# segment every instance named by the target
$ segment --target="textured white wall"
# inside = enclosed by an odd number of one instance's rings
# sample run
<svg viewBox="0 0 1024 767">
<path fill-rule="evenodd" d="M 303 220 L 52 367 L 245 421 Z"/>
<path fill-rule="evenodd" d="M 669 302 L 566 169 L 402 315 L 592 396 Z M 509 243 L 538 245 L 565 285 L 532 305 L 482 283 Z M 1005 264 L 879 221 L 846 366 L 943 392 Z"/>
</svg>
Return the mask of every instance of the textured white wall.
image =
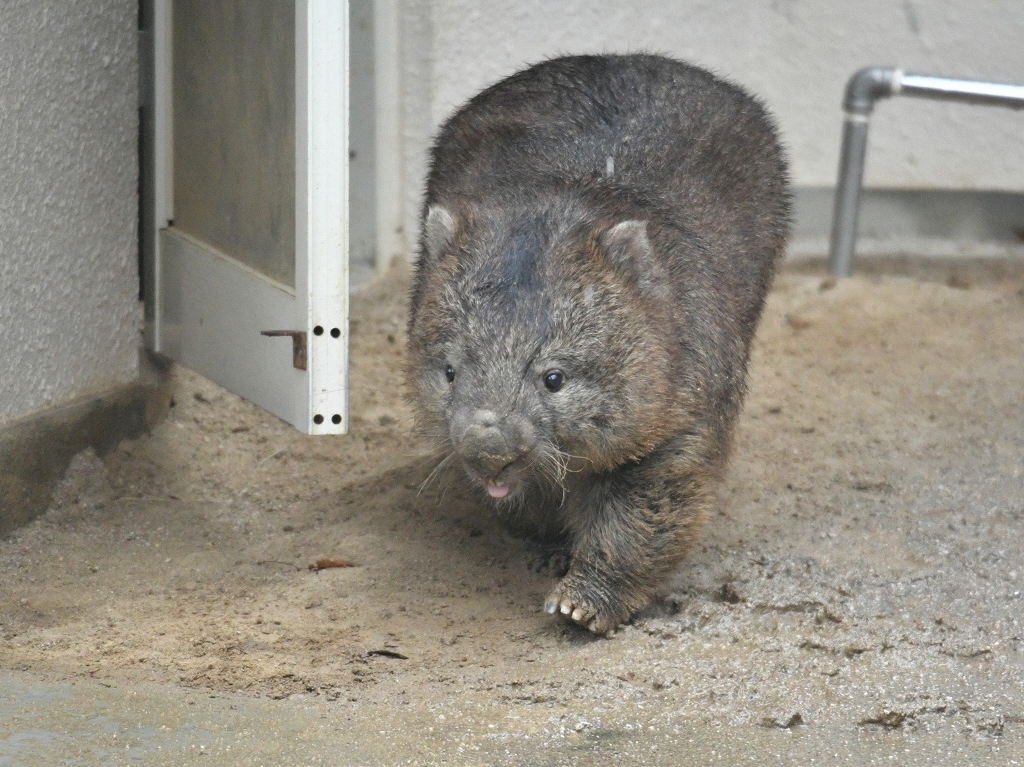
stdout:
<svg viewBox="0 0 1024 767">
<path fill-rule="evenodd" d="M 835 182 L 841 124 L 840 105 L 845 82 L 854 71 L 866 65 L 899 65 L 908 71 L 1024 83 L 1024 4 L 1019 0 L 922 0 L 843 2 L 832 0 L 766 0 L 743 2 L 712 0 L 406 0 L 404 22 L 406 227 L 416 220 L 429 138 L 439 123 L 469 95 L 528 63 L 559 54 L 646 50 L 665 53 L 703 65 L 739 83 L 764 98 L 777 117 L 790 150 L 794 180 L 798 186 L 832 186 Z M 946 104 L 903 98 L 881 103 L 873 119 L 866 185 L 883 187 L 1024 190 L 1024 114 L 996 108 Z"/>
<path fill-rule="evenodd" d="M 136 238 L 137 132 L 137 0 L 4 0 L 0 5 L 0 327 L 0 423 L 131 381 L 136 376 L 138 355 Z"/>
</svg>

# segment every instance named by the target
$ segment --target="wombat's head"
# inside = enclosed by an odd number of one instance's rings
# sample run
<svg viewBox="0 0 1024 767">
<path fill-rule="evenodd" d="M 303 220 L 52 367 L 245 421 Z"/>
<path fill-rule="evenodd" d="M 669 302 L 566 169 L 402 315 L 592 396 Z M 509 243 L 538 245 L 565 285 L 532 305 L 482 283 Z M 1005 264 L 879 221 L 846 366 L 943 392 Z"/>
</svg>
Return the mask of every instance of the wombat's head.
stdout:
<svg viewBox="0 0 1024 767">
<path fill-rule="evenodd" d="M 561 202 L 487 215 L 438 205 L 427 209 L 409 327 L 409 383 L 420 429 L 459 458 L 467 471 L 494 498 L 515 498 L 527 482 L 559 485 L 567 471 L 603 471 L 643 456 L 678 428 L 676 387 L 671 379 L 673 343 L 666 318 L 667 284 L 653 253 L 645 221 L 594 216 L 583 204 Z"/>
</svg>

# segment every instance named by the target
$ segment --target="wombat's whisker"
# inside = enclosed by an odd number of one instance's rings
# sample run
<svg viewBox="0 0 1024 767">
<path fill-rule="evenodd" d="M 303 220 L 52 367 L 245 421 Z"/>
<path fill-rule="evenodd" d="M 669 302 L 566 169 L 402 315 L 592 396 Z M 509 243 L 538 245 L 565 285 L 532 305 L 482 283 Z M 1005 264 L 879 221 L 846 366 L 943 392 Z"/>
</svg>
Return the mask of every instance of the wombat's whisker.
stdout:
<svg viewBox="0 0 1024 767">
<path fill-rule="evenodd" d="M 578 473 L 583 471 L 583 469 L 571 469 L 568 465 L 570 460 L 584 461 L 593 465 L 593 461 L 590 457 L 574 455 L 563 450 L 554 445 L 550 445 L 550 449 L 558 453 L 565 465 L 564 471 L 571 473 Z"/>
<path fill-rule="evenodd" d="M 415 462 L 410 468 L 414 471 L 420 469 L 424 466 L 435 461 L 438 461 L 444 457 L 447 451 L 435 450 L 423 458 Z"/>
<path fill-rule="evenodd" d="M 436 478 L 440 475 L 440 474 L 457 455 L 454 453 L 450 453 L 440 461 L 420 485 L 417 494 L 418 495 Z M 446 491 L 447 487 L 443 489 Z"/>
<path fill-rule="evenodd" d="M 561 461 L 563 466 L 562 471 L 572 474 L 577 474 L 585 469 L 569 469 L 569 461 L 585 461 L 590 464 L 594 463 L 593 459 L 587 458 L 587 456 L 575 456 L 560 449 L 558 445 L 552 444 L 548 446 L 548 450 L 558 454 L 558 460 Z"/>
<path fill-rule="evenodd" d="M 539 450 L 534 460 L 526 468 L 536 468 L 538 475 L 549 482 L 551 488 L 560 491 L 561 497 L 559 508 L 564 504 L 566 494 L 565 481 L 567 466 L 566 454 L 550 443 Z"/>
</svg>

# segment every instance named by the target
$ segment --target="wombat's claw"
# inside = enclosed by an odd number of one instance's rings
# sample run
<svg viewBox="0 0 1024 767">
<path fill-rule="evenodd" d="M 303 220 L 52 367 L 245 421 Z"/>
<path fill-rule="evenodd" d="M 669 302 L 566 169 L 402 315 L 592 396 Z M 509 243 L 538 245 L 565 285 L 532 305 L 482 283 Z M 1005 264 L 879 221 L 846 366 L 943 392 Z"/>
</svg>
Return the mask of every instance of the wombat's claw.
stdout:
<svg viewBox="0 0 1024 767">
<path fill-rule="evenodd" d="M 599 618 L 596 609 L 576 604 L 567 599 L 560 599 L 552 595 L 545 603 L 544 610 L 550 614 L 560 613 L 579 625 L 584 626 L 592 632 L 600 634 L 609 634 L 615 626 L 606 626 Z"/>
</svg>

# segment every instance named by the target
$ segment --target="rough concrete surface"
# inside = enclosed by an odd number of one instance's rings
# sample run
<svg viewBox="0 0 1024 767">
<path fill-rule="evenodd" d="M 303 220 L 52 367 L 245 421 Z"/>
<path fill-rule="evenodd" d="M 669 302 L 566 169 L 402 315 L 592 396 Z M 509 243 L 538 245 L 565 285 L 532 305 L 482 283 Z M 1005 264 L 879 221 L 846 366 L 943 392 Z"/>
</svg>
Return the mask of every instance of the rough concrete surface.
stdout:
<svg viewBox="0 0 1024 767">
<path fill-rule="evenodd" d="M 804 0 L 740 3 L 595 0 L 444 0 L 409 0 L 401 4 L 403 184 L 404 225 L 408 242 L 414 245 L 431 135 L 456 107 L 483 88 L 526 66 L 556 55 L 640 51 L 661 52 L 713 70 L 763 98 L 777 119 L 790 151 L 795 188 L 834 186 L 839 162 L 843 90 L 849 77 L 864 66 L 899 66 L 908 72 L 1024 84 L 1024 58 L 1020 54 L 1024 15 L 1015 0 L 982 0 L 973 3 L 871 0 L 856 3 Z M 1024 191 L 1024 138 L 1019 115 L 1012 110 L 900 97 L 880 102 L 871 119 L 869 156 L 864 179 L 866 188 Z"/>
<path fill-rule="evenodd" d="M 138 374 L 138 273 L 137 269 L 138 165 L 138 3 L 134 0 L 94 0 L 70 3 L 63 0 L 5 0 L 0 6 L 0 323 L 0 425 L 132 383 Z"/>
<path fill-rule="evenodd" d="M 311 439 L 185 369 L 176 369 L 176 404 L 159 428 L 100 459 L 88 451 L 77 457 L 49 512 L 0 543 L 0 764 L 446 764 L 461 765 L 746 764 L 1024 764 L 1024 268 L 1020 264 L 933 266 L 927 277 L 863 276 L 836 282 L 791 268 L 777 281 L 754 349 L 750 392 L 716 513 L 690 556 L 653 606 L 611 639 L 600 639 L 540 612 L 552 576 L 529 568 L 537 553 L 499 529 L 484 499 L 452 473 L 419 491 L 433 460 L 414 439 L 400 388 L 406 274 L 398 269 L 354 299 L 352 329 L 352 435 Z M 309 570 L 321 558 L 350 560 L 355 566 Z"/>
<path fill-rule="evenodd" d="M 55 491 L 62 481 L 72 460 L 87 447 L 102 457 L 115 448 L 126 438 L 137 438 L 165 418 L 171 396 L 170 360 L 143 351 L 139 377 L 134 383 L 120 387 L 97 397 L 91 397 L 0 427 L 0 536 L 5 535 L 47 511 Z"/>
</svg>

